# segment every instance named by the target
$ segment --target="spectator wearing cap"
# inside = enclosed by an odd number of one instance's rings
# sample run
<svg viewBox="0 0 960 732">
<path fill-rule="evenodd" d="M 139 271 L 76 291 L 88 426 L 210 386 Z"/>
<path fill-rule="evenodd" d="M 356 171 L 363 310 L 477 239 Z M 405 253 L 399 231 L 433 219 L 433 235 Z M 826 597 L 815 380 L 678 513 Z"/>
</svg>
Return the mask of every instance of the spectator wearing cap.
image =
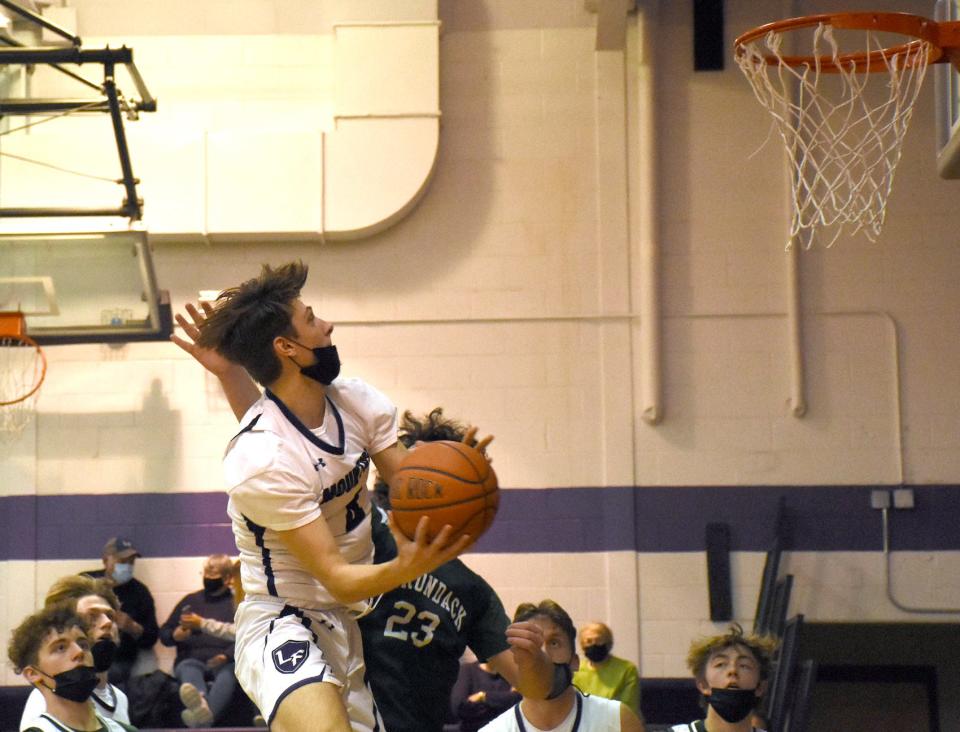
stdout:
<svg viewBox="0 0 960 732">
<path fill-rule="evenodd" d="M 129 538 L 113 537 L 105 544 L 102 555 L 103 569 L 84 572 L 89 577 L 108 577 L 114 584 L 113 589 L 120 603 L 120 611 L 115 618 L 120 631 L 120 644 L 108 676 L 109 682 L 122 688 L 126 685 L 140 650 L 150 650 L 159 638 L 154 599 L 148 587 L 133 577 L 136 558 L 142 556 Z"/>
</svg>

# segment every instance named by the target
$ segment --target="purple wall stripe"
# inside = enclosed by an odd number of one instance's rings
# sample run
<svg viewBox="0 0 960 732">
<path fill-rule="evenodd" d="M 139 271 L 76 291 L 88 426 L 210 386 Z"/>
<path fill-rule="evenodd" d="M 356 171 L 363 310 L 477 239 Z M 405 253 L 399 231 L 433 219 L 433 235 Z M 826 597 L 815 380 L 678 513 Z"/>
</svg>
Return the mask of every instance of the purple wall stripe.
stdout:
<svg viewBox="0 0 960 732">
<path fill-rule="evenodd" d="M 730 526 L 732 550 L 765 551 L 771 546 L 778 503 L 784 501 L 788 548 L 804 551 L 878 551 L 882 548 L 880 512 L 869 508 L 869 493 L 876 486 L 756 486 L 752 487 L 613 487 L 503 490 L 498 520 L 475 548 L 479 552 L 573 552 L 623 550 L 646 552 L 703 551 L 706 522 L 724 522 Z M 232 535 L 226 516 L 226 494 L 206 493 L 17 496 L 0 498 L 0 560 L 98 559 L 104 542 L 113 535 L 129 536 L 146 557 L 197 556 L 218 552 L 235 553 Z M 894 550 L 960 550 L 960 485 L 927 485 L 914 487 L 917 508 L 890 513 Z"/>
</svg>

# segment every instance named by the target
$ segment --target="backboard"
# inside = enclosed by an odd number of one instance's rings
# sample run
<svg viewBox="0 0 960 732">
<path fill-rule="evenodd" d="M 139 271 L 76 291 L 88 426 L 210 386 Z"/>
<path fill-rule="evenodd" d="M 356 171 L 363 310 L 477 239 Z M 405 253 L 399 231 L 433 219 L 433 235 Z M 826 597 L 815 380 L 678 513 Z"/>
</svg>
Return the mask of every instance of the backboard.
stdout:
<svg viewBox="0 0 960 732">
<path fill-rule="evenodd" d="M 960 72 L 951 64 L 937 64 L 934 69 L 936 90 L 937 150 L 937 160 L 938 172 L 942 178 L 953 179 L 960 178 Z M 935 20 L 940 21 L 960 21 L 960 0 L 937 0 Z"/>
<path fill-rule="evenodd" d="M 146 231 L 132 230 L 84 233 L 0 233 L 0 311 L 22 311 L 26 317 L 27 333 L 41 345 L 166 340 L 172 331 L 169 297 L 157 288 Z"/>
</svg>

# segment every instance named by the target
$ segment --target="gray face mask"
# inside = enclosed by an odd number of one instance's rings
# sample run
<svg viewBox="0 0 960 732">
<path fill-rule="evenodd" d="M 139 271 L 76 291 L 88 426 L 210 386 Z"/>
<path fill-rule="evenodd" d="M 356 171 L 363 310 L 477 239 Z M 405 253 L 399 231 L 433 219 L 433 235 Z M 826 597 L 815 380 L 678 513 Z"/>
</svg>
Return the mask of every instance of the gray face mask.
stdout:
<svg viewBox="0 0 960 732">
<path fill-rule="evenodd" d="M 125 584 L 133 579 L 133 564 L 122 564 L 118 563 L 114 565 L 113 570 L 110 574 L 114 581 L 119 585 Z"/>
<path fill-rule="evenodd" d="M 111 576 L 117 585 L 121 585 L 131 580 L 133 577 L 134 568 L 132 563 L 117 563 L 112 571 Z"/>
</svg>

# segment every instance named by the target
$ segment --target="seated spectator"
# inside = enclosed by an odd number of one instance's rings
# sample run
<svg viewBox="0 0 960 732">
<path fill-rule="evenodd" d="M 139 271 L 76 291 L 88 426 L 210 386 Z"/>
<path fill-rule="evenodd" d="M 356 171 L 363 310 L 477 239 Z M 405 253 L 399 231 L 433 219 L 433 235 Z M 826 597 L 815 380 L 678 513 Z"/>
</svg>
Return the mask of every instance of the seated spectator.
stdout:
<svg viewBox="0 0 960 732">
<path fill-rule="evenodd" d="M 14 630 L 8 646 L 8 656 L 15 670 L 41 692 L 46 710 L 28 724 L 26 732 L 63 732 L 67 730 L 96 730 L 104 732 L 135 732 L 134 727 L 97 715 L 91 696 L 99 681 L 93 662 L 91 646 L 81 620 L 68 604 L 57 604 L 45 608 L 28 617 Z"/>
<path fill-rule="evenodd" d="M 104 569 L 84 572 L 86 576 L 97 578 L 108 577 L 113 583 L 113 589 L 120 603 L 120 611 L 116 615 L 116 622 L 120 631 L 120 645 L 108 675 L 110 683 L 125 688 L 140 650 L 150 650 L 156 642 L 158 633 L 154 599 L 147 586 L 133 577 L 135 560 L 141 556 L 130 540 L 122 537 L 110 538 L 104 547 L 102 557 Z"/>
<path fill-rule="evenodd" d="M 109 683 L 107 672 L 117 651 L 119 639 L 119 631 L 115 621 L 116 614 L 119 610 L 119 603 L 107 580 L 71 575 L 60 579 L 51 586 L 45 599 L 45 607 L 66 603 L 84 623 L 91 646 L 94 667 L 97 672 L 98 683 L 91 695 L 97 713 L 102 717 L 129 724 L 128 701 L 123 691 Z M 30 727 L 32 721 L 46 711 L 45 699 L 40 690 L 36 687 L 29 695 L 21 718 L 20 727 L 21 732 Z"/>
<path fill-rule="evenodd" d="M 763 732 L 753 725 L 753 716 L 767 688 L 771 657 L 777 641 L 772 638 L 744 634 L 740 626 L 734 623 L 726 634 L 700 639 L 692 643 L 687 659 L 688 667 L 694 675 L 697 687 L 702 694 L 701 701 L 707 710 L 706 719 L 673 726 L 673 732 Z"/>
<path fill-rule="evenodd" d="M 573 683 L 581 691 L 585 693 L 617 700 L 630 707 L 636 714 L 640 715 L 640 685 L 637 667 L 629 661 L 612 655 L 613 641 L 612 631 L 605 623 L 593 622 L 582 627 L 580 631 L 580 646 L 585 658 L 574 675 Z"/>
<path fill-rule="evenodd" d="M 519 701 L 521 697 L 502 676 L 497 673 L 486 663 L 475 661 L 461 664 L 458 677 L 451 693 L 451 711 L 455 719 L 459 720 L 461 732 L 474 732 Z"/>
<path fill-rule="evenodd" d="M 576 653 L 576 631 L 570 618 L 564 609 L 552 600 L 545 600 L 538 604 L 524 603 L 518 607 L 508 632 L 514 652 L 526 652 L 524 646 L 530 639 L 515 636 L 517 625 L 530 620 L 538 626 L 542 634 L 542 648 L 555 666 L 556 674 L 553 688 L 547 699 L 536 699 L 526 697 L 482 728 L 481 732 L 524 732 L 532 728 L 544 732 L 576 729 L 580 732 L 643 732 L 644 724 L 630 708 L 618 701 L 583 694 L 572 685 L 573 674 L 579 666 L 579 659 Z"/>
<path fill-rule="evenodd" d="M 208 635 L 225 640 L 231 641 L 235 640 L 236 632 L 236 627 L 232 617 L 229 621 L 225 621 L 204 617 L 192 611 L 188 611 L 181 614 L 180 625 L 192 630 L 197 630 Z M 243 591 L 240 579 L 240 562 L 238 560 L 231 563 L 227 583 L 231 591 L 235 610 L 243 598 Z"/>
<path fill-rule="evenodd" d="M 234 646 L 232 638 L 222 638 L 202 631 L 196 619 L 211 619 L 232 625 L 235 606 L 229 583 L 233 563 L 227 555 L 217 554 L 207 558 L 203 570 L 203 589 L 183 597 L 160 629 L 160 641 L 167 646 L 176 646 L 177 652 L 173 672 L 180 685 L 180 697 L 186 707 L 181 716 L 187 727 L 205 727 L 216 723 L 227 710 L 237 686 L 234 670 Z"/>
</svg>

